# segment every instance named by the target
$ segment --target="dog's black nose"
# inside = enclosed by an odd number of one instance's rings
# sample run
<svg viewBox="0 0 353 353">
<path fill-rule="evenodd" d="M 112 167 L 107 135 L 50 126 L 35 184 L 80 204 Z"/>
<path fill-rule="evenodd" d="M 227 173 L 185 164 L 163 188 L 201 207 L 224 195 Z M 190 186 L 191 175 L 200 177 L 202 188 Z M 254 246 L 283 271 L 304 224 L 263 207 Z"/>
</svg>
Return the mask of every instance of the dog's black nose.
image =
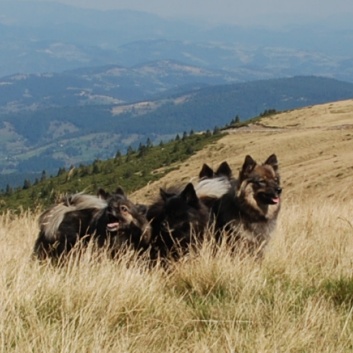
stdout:
<svg viewBox="0 0 353 353">
<path fill-rule="evenodd" d="M 280 195 L 282 191 L 282 188 L 281 187 L 277 187 L 276 190 L 276 192 Z"/>
</svg>

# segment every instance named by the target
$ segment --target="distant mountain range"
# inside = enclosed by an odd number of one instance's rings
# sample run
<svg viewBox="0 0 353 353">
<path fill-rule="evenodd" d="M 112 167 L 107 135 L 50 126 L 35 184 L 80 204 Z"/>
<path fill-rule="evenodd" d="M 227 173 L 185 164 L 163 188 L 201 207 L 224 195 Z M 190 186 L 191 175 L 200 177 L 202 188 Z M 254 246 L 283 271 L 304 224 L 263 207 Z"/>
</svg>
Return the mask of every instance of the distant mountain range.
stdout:
<svg viewBox="0 0 353 353">
<path fill-rule="evenodd" d="M 0 186 L 16 179 L 15 175 L 22 177 L 30 173 L 55 172 L 60 168 L 112 157 L 118 152 L 124 153 L 130 146 L 135 148 L 148 139 L 154 143 L 172 138 L 179 133 L 211 129 L 225 125 L 237 116 L 244 120 L 256 116 L 268 109 L 285 110 L 353 97 L 353 47 L 351 43 L 353 23 L 349 17 L 332 18 L 322 23 L 302 24 L 283 27 L 262 27 L 218 26 L 181 20 L 172 20 L 137 11 L 102 11 L 83 9 L 51 2 L 39 2 L 6 0 L 1 3 L 0 26 Z"/>
<path fill-rule="evenodd" d="M 115 91 L 111 74 L 108 81 L 102 79 L 104 71 L 93 70 L 91 80 L 88 72 L 81 70 L 81 77 L 76 72 L 73 81 L 61 79 L 61 86 L 56 84 L 58 76 L 37 75 L 34 79 L 31 74 L 18 82 L 9 76 L 7 83 L 1 86 L 2 100 L 8 89 L 13 101 L 2 102 L 0 118 L 0 170 L 1 174 L 39 172 L 43 171 L 54 172 L 61 167 L 91 162 L 96 159 L 112 158 L 117 152 L 124 153 L 129 146 L 136 148 L 148 139 L 155 144 L 173 137 L 184 132 L 206 130 L 224 126 L 237 116 L 242 120 L 257 116 L 266 110 L 273 109 L 279 111 L 333 101 L 353 98 L 353 84 L 332 79 L 309 76 L 255 81 L 222 85 L 215 85 L 179 92 L 165 90 L 157 99 L 156 88 L 151 89 L 154 98 L 141 101 L 118 103 L 123 100 Z M 151 94 L 142 89 L 140 94 L 147 96 Z M 77 85 L 85 81 L 85 85 L 76 90 Z M 15 94 L 18 90 L 20 94 L 17 100 Z M 82 76 L 86 76 L 86 80 L 82 81 Z M 208 71 L 206 77 L 212 76 Z M 35 92 L 41 88 L 43 92 Z M 153 76 L 156 71 L 151 69 Z M 31 81 L 35 79 L 36 85 Z"/>
<path fill-rule="evenodd" d="M 147 99 L 160 98 L 161 94 L 171 91 L 175 92 L 196 89 L 209 85 L 216 85 L 234 82 L 238 82 L 237 77 L 234 73 L 192 66 L 169 60 L 151 62 L 129 68 L 113 65 L 101 67 L 83 68 L 60 73 L 24 74 L 11 75 L 0 79 L 0 114 L 16 112 L 24 110 L 35 110 L 52 107 L 131 103 Z"/>
<path fill-rule="evenodd" d="M 146 13 L 134 11 L 103 11 L 83 9 L 51 2 L 39 2 L 7 0 L 1 2 L 0 25 L 0 77 L 13 74 L 59 72 L 84 67 L 111 65 L 118 65 L 130 68 L 150 61 L 163 60 L 175 60 L 186 64 L 214 70 L 231 71 L 239 81 L 243 81 L 301 75 L 321 75 L 353 82 L 353 48 L 351 41 L 353 30 L 353 23 L 349 17 L 332 18 L 325 21 L 277 28 L 246 27 L 225 25 L 212 25 L 188 21 L 166 19 Z"/>
</svg>

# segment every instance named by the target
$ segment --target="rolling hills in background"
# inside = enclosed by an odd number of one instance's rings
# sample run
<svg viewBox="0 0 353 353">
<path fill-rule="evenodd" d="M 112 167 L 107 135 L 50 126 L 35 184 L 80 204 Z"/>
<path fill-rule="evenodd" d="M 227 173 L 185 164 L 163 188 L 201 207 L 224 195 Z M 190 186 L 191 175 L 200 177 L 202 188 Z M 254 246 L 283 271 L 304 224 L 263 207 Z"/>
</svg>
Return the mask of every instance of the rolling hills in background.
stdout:
<svg viewBox="0 0 353 353">
<path fill-rule="evenodd" d="M 157 99 L 127 103 L 111 104 L 114 99 L 123 101 L 113 89 L 112 76 L 109 77 L 110 82 L 100 81 L 102 86 L 96 90 L 96 81 L 87 79 L 86 85 L 73 90 L 75 82 L 64 82 L 57 94 L 52 93 L 52 101 L 47 106 L 41 103 L 46 86 L 49 103 L 52 90 L 49 83 L 54 82 L 53 87 L 58 87 L 56 76 L 52 80 L 47 77 L 38 76 L 32 92 L 32 75 L 19 83 L 3 85 L 2 97 L 6 97 L 6 88 L 13 92 L 18 84 L 18 93 L 26 87 L 28 98 L 19 95 L 20 109 L 0 114 L 0 170 L 2 174 L 17 173 L 23 175 L 29 173 L 40 173 L 45 170 L 49 173 L 55 173 L 59 168 L 91 162 L 97 159 L 105 159 L 113 157 L 117 152 L 125 153 L 128 147 L 137 148 L 140 143 L 144 143 L 148 140 L 155 144 L 169 139 L 184 132 L 212 130 L 216 127 L 223 127 L 237 116 L 243 121 L 254 117 L 269 109 L 283 111 L 305 106 L 346 99 L 353 97 L 353 84 L 320 77 L 299 77 L 256 81 L 223 85 L 214 85 L 179 93 L 167 90 Z M 92 95 L 98 94 L 106 84 L 105 102 L 100 104 L 94 102 L 82 104 L 77 92 L 90 91 Z M 56 97 L 63 100 L 56 105 L 53 101 Z M 26 107 L 24 103 L 27 98 L 30 102 Z M 35 93 L 42 87 L 43 92 Z M 67 92 L 67 98 L 62 92 Z"/>
<path fill-rule="evenodd" d="M 24 111 L 35 111 L 46 108 L 52 108 L 73 106 L 100 105 L 130 103 L 148 99 L 159 99 L 161 94 L 176 90 L 183 91 L 195 89 L 206 86 L 239 82 L 235 74 L 226 71 L 207 69 L 195 66 L 187 65 L 171 60 L 163 60 L 143 64 L 129 68 L 116 65 L 98 67 L 84 68 L 58 73 L 26 74 L 17 74 L 4 77 L 0 79 L 0 114 L 13 113 Z"/>
<path fill-rule="evenodd" d="M 0 24 L 0 189 L 8 184 L 21 185 L 24 178 L 34 179 L 44 171 L 55 174 L 59 168 L 89 163 L 95 160 L 111 158 L 117 153 L 125 153 L 129 147 L 136 148 L 147 141 L 157 144 L 189 131 L 209 130 L 226 125 L 236 117 L 245 120 L 256 116 L 267 110 L 285 111 L 300 107 L 351 98 L 353 94 L 353 48 L 351 44 L 353 25 L 349 16 L 331 17 L 321 21 L 290 23 L 284 26 L 270 21 L 268 25 L 254 26 L 219 25 L 182 19 L 164 18 L 143 12 L 122 10 L 106 11 L 79 8 L 58 3 L 5 0 L 1 4 Z"/>
<path fill-rule="evenodd" d="M 195 181 L 204 162 L 216 169 L 220 163 L 226 160 L 231 167 L 236 178 L 246 155 L 250 154 L 257 162 L 262 162 L 271 154 L 275 152 L 278 158 L 283 189 L 283 202 L 289 205 L 314 202 L 314 204 L 336 201 L 343 203 L 352 199 L 353 195 L 352 182 L 353 170 L 352 157 L 353 135 L 353 99 L 305 107 L 285 112 L 281 112 L 240 124 L 233 124 L 227 128 L 214 134 L 195 134 L 158 146 L 141 148 L 129 155 L 102 161 L 96 161 L 91 165 L 83 166 L 62 172 L 51 178 L 46 177 L 34 184 L 15 190 L 8 190 L 0 196 L 1 209 L 11 209 L 19 207 L 35 207 L 52 203 L 59 194 L 84 191 L 94 194 L 100 186 L 108 190 L 114 190 L 119 184 L 127 191 L 133 201 L 148 203 L 158 195 L 160 187 L 183 184 L 190 181 Z"/>
</svg>

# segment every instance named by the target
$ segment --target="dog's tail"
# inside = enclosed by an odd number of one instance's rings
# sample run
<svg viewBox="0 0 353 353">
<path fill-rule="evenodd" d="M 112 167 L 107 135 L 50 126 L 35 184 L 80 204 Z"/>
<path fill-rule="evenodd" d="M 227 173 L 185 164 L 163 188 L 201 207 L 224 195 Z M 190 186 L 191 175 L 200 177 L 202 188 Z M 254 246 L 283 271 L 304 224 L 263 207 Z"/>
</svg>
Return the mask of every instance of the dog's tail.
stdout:
<svg viewBox="0 0 353 353">
<path fill-rule="evenodd" d="M 201 199 L 218 199 L 228 192 L 232 188 L 232 184 L 228 177 L 223 176 L 214 178 L 201 180 L 195 185 L 195 189 L 197 196 Z"/>
<path fill-rule="evenodd" d="M 79 193 L 63 197 L 58 204 L 57 204 L 45 211 L 41 214 L 38 221 L 41 233 L 45 236 L 46 239 L 50 241 L 55 241 L 57 236 L 57 231 L 65 216 L 69 212 L 82 210 L 89 209 L 95 209 L 98 211 L 104 209 L 107 205 L 107 201 L 96 196 L 88 195 Z"/>
</svg>

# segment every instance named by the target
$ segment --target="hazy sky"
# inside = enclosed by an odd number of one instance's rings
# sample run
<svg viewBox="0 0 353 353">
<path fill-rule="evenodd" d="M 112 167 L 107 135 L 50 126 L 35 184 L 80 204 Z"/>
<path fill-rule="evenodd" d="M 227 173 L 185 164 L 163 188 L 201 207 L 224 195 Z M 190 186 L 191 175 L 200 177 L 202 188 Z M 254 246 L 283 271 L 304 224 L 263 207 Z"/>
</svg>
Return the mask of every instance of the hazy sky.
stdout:
<svg viewBox="0 0 353 353">
<path fill-rule="evenodd" d="M 179 17 L 198 18 L 203 20 L 227 23 L 254 24 L 259 21 L 266 22 L 265 19 L 269 20 L 275 25 L 277 20 L 280 24 L 290 19 L 290 22 L 300 23 L 309 19 L 323 19 L 329 16 L 339 14 L 353 14 L 353 0 L 34 0 L 37 1 L 47 1 L 58 2 L 73 5 L 79 7 L 92 8 L 104 10 L 115 9 L 131 9 L 145 11 L 168 17 Z"/>
</svg>

